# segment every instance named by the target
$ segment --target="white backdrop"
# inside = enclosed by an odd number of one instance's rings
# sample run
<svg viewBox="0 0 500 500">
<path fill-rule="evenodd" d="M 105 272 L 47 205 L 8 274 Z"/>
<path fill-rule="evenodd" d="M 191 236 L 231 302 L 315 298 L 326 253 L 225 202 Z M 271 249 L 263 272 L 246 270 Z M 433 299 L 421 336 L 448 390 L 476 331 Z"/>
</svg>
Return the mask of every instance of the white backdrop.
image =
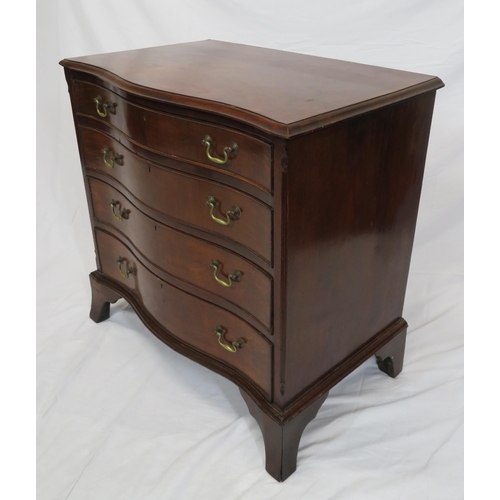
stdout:
<svg viewBox="0 0 500 500">
<path fill-rule="evenodd" d="M 140 0 L 46 0 L 38 5 L 37 101 L 38 343 L 38 500 L 219 499 L 457 499 L 462 498 L 463 376 L 462 302 L 463 160 L 463 66 L 462 5 L 455 0 L 359 0 L 308 0 L 166 1 Z M 87 276 L 95 267 L 92 239 L 67 88 L 58 60 L 69 57 L 211 38 L 377 65 L 440 76 L 446 85 L 437 95 L 404 315 L 410 325 L 404 371 L 395 381 L 379 372 L 371 359 L 334 388 L 314 421 L 307 427 L 300 445 L 297 472 L 281 485 L 264 472 L 264 449 L 258 426 L 250 417 L 235 385 L 173 352 L 150 334 L 123 300 L 113 306 L 111 319 L 96 326 L 89 318 L 90 291 Z"/>
</svg>

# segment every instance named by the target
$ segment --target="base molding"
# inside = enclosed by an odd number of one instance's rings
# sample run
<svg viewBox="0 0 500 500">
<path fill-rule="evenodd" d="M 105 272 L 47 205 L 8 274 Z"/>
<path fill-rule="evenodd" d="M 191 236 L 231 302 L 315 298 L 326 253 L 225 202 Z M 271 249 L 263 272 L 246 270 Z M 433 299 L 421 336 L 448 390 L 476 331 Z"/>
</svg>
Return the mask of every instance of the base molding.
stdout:
<svg viewBox="0 0 500 500">
<path fill-rule="evenodd" d="M 401 371 L 404 354 L 404 342 L 408 325 L 406 321 L 402 318 L 398 318 L 378 333 L 351 355 L 339 364 L 334 367 L 321 378 L 299 395 L 283 409 L 278 409 L 277 407 L 266 404 L 262 405 L 260 401 L 253 401 L 261 410 L 266 412 L 272 418 L 281 425 L 285 424 L 310 405 L 311 403 L 320 398 L 343 379 L 372 356 L 382 353 L 391 351 L 391 346 L 384 352 L 383 347 L 392 345 L 392 349 L 398 346 L 403 351 L 398 362 L 400 367 L 396 375 L 389 375 L 394 377 Z M 394 343 L 390 343 L 397 338 L 400 339 L 398 344 Z"/>
<path fill-rule="evenodd" d="M 96 322 L 102 321 L 109 317 L 109 305 L 122 297 L 128 302 L 148 329 L 167 345 L 181 354 L 229 379 L 247 394 L 258 408 L 280 425 L 284 425 L 309 406 L 324 395 L 334 386 L 371 356 L 385 352 L 382 348 L 387 345 L 400 334 L 406 331 L 408 326 L 404 318 L 398 318 L 364 344 L 350 356 L 333 368 L 283 408 L 269 401 L 254 385 L 232 368 L 200 352 L 179 340 L 155 320 L 147 311 L 139 299 L 124 286 L 98 271 L 94 271 L 90 275 L 93 296 L 92 300 L 91 317 Z M 404 351 L 404 341 L 402 347 Z"/>
<path fill-rule="evenodd" d="M 261 428 L 266 448 L 266 469 L 270 475 L 279 481 L 283 481 L 295 471 L 299 442 L 305 427 L 312 420 L 327 397 L 329 390 L 370 357 L 376 355 L 379 368 L 393 378 L 402 370 L 407 326 L 407 322 L 402 318 L 398 318 L 312 385 L 300 394 L 284 408 L 280 408 L 275 404 L 267 400 L 265 396 L 239 372 L 180 341 L 155 320 L 136 296 L 121 284 L 95 270 L 90 276 L 92 291 L 92 302 L 90 317 L 96 322 L 105 321 L 109 316 L 110 304 L 123 297 L 131 306 L 148 329 L 168 346 L 181 354 L 229 379 L 238 386 L 250 412 Z"/>
<path fill-rule="evenodd" d="M 296 469 L 300 439 L 308 423 L 315 418 L 320 408 L 328 396 L 329 389 L 335 385 L 371 356 L 375 354 L 379 368 L 390 376 L 395 377 L 401 372 L 403 364 L 407 325 L 405 319 L 399 318 L 385 329 L 374 337 L 351 356 L 331 371 L 320 381 L 307 391 L 292 405 L 275 415 L 271 415 L 240 388 L 241 394 L 247 405 L 250 413 L 257 422 L 261 430 L 264 442 L 265 450 L 266 471 L 275 479 L 280 482 L 286 480 Z"/>
</svg>

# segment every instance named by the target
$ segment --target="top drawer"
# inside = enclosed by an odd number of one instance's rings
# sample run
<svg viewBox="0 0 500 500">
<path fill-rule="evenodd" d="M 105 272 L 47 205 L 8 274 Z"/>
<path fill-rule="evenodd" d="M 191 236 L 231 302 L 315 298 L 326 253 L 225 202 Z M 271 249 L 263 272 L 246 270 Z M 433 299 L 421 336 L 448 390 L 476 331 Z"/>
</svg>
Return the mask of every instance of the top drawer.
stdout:
<svg viewBox="0 0 500 500">
<path fill-rule="evenodd" d="M 271 146 L 267 143 L 234 130 L 211 124 L 167 114 L 138 106 L 129 102 L 103 87 L 80 81 L 74 81 L 74 96 L 77 113 L 91 116 L 109 123 L 122 131 L 135 141 L 159 153 L 195 162 L 209 168 L 223 172 L 253 183 L 268 192 L 272 192 Z"/>
</svg>

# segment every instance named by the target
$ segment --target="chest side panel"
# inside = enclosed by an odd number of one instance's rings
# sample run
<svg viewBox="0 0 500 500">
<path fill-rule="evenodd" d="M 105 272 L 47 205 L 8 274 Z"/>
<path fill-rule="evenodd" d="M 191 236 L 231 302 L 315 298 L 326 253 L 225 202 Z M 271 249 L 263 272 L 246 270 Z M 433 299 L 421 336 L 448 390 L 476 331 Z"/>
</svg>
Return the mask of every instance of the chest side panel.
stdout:
<svg viewBox="0 0 500 500">
<path fill-rule="evenodd" d="M 293 400 L 299 393 L 326 375 L 368 341 L 401 316 L 408 274 L 435 94 L 433 91 L 385 108 L 344 121 L 314 133 L 291 140 L 288 146 L 289 163 L 288 174 L 286 255 L 285 368 L 282 382 L 285 386 L 285 402 Z"/>
</svg>

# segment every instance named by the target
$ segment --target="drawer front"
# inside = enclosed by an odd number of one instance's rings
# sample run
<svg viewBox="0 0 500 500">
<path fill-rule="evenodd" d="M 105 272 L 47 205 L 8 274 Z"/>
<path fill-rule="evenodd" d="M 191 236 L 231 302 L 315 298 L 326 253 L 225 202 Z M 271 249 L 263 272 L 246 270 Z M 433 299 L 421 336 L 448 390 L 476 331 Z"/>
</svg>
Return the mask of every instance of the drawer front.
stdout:
<svg viewBox="0 0 500 500">
<path fill-rule="evenodd" d="M 272 190 L 271 146 L 262 141 L 228 128 L 163 113 L 140 107 L 125 100 L 104 88 L 77 81 L 74 87 L 77 112 L 82 114 L 89 115 L 111 124 L 122 131 L 135 141 L 157 152 L 184 159 L 236 176 L 256 184 L 268 192 Z M 202 144 L 205 136 L 209 136 L 211 140 Z M 99 98 L 100 104 L 94 101 Z M 107 115 L 101 117 L 98 113 Z M 238 147 L 232 147 L 234 142 Z M 225 148 L 231 148 L 225 152 Z"/>
<path fill-rule="evenodd" d="M 123 233 L 144 256 L 154 264 L 173 276 L 202 288 L 231 302 L 250 313 L 268 329 L 270 328 L 271 294 L 271 279 L 255 266 L 244 259 L 220 247 L 171 228 L 151 219 L 134 206 L 123 194 L 102 181 L 90 178 L 89 182 L 95 219 L 111 225 Z"/>
<path fill-rule="evenodd" d="M 131 250 L 116 238 L 100 230 L 96 230 L 96 238 L 102 273 L 119 282 L 135 294 L 150 314 L 171 334 L 192 347 L 234 368 L 244 374 L 269 396 L 271 392 L 271 367 L 272 345 L 248 324 L 233 314 L 225 310 L 178 289 L 160 279 L 145 268 Z M 215 326 L 220 326 L 222 330 L 220 342 L 236 352 L 229 352 L 219 342 Z M 243 348 L 235 348 L 231 343 L 239 341 Z"/>
<path fill-rule="evenodd" d="M 269 262 L 271 261 L 271 239 L 272 217 L 270 207 L 243 193 L 223 185 L 162 167 L 150 165 L 132 153 L 118 142 L 103 133 L 80 127 L 84 156 L 84 163 L 87 168 L 101 171 L 113 177 L 125 186 L 133 195 L 150 208 L 168 217 L 194 226 L 234 241 L 244 246 Z M 236 206 L 241 213 L 238 218 L 230 218 L 225 214 Z M 206 203 L 209 196 L 215 200 L 213 210 Z M 223 225 L 215 221 L 211 216 L 211 210 L 214 217 L 230 224 Z M 103 148 L 108 148 L 106 156 L 102 152 Z"/>
</svg>

